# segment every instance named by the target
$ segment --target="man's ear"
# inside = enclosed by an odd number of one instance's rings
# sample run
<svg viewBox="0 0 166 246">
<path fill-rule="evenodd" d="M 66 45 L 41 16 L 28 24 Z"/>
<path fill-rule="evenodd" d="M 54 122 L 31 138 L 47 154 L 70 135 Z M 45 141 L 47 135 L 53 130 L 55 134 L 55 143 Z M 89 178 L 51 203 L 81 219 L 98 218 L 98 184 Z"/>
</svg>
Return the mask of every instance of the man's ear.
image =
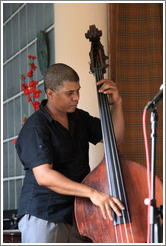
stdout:
<svg viewBox="0 0 166 246">
<path fill-rule="evenodd" d="M 51 99 L 53 98 L 55 93 L 52 89 L 48 88 L 46 91 L 47 96 L 50 100 Z"/>
</svg>

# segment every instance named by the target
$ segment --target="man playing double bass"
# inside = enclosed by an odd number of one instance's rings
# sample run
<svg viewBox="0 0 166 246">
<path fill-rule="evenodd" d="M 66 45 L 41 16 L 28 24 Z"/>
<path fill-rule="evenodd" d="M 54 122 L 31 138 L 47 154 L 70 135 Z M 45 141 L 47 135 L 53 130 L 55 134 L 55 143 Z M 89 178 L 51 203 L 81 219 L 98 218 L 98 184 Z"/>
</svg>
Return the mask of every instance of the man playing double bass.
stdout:
<svg viewBox="0 0 166 246">
<path fill-rule="evenodd" d="M 112 220 L 112 209 L 117 215 L 121 216 L 121 210 L 125 208 L 118 199 L 107 194 L 98 191 L 81 183 L 85 176 L 90 172 L 89 161 L 89 142 L 95 144 L 102 142 L 102 135 L 100 121 L 101 120 L 78 108 L 80 86 L 78 74 L 70 67 L 64 64 L 59 63 L 51 66 L 45 74 L 44 83 L 48 99 L 42 101 L 39 110 L 34 113 L 25 123 L 21 130 L 16 144 L 16 148 L 20 159 L 25 169 L 25 177 L 22 189 L 18 211 L 19 224 L 19 228 L 22 234 L 22 243 L 84 243 L 92 242 L 87 238 L 79 235 L 74 218 L 74 196 L 89 198 L 92 203 L 100 208 L 104 218 Z M 124 133 L 124 122 L 122 104 L 122 99 L 115 83 L 107 79 L 103 79 L 97 83 L 101 85 L 100 92 L 112 97 L 112 115 L 116 139 L 118 144 L 123 141 Z"/>
</svg>

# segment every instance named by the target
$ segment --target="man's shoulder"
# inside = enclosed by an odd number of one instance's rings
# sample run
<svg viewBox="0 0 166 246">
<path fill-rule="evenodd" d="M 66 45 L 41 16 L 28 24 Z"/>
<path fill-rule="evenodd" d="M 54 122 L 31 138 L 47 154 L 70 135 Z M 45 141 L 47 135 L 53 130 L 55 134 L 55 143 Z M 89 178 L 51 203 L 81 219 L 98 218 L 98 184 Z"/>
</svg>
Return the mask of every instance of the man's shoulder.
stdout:
<svg viewBox="0 0 166 246">
<path fill-rule="evenodd" d="M 41 113 L 40 108 L 39 110 L 35 112 L 30 116 L 29 116 L 24 125 L 26 126 L 30 126 L 33 127 L 37 126 L 37 127 L 43 124 L 43 122 L 46 122 L 47 121 L 43 114 Z"/>
<path fill-rule="evenodd" d="M 49 123 L 47 119 L 40 111 L 40 108 L 39 110 L 35 112 L 30 116 L 27 119 L 22 127 L 20 131 L 19 136 L 21 135 L 23 136 L 28 134 L 36 129 L 41 130 L 47 128 L 48 123 Z"/>
</svg>

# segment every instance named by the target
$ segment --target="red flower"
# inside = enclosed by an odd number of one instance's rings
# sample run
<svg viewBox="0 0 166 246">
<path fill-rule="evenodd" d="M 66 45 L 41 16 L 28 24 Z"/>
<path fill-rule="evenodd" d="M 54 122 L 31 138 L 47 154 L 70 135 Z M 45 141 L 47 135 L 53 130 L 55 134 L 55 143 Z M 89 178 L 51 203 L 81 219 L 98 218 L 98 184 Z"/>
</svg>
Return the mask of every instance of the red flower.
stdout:
<svg viewBox="0 0 166 246">
<path fill-rule="evenodd" d="M 31 59 L 36 59 L 36 56 L 28 55 L 28 58 Z"/>
<path fill-rule="evenodd" d="M 30 90 L 29 89 L 25 89 L 24 92 L 25 97 L 26 96 L 30 94 Z"/>
<path fill-rule="evenodd" d="M 32 104 L 34 108 L 35 111 L 39 109 L 39 107 L 40 103 L 38 101 L 34 101 L 33 103 L 32 101 Z"/>
<path fill-rule="evenodd" d="M 12 144 L 15 144 L 17 141 L 17 139 L 16 139 L 12 141 Z"/>
<path fill-rule="evenodd" d="M 29 103 L 31 101 L 31 97 L 29 96 L 28 95 L 27 102 Z"/>
<path fill-rule="evenodd" d="M 32 55 L 28 55 L 28 58 L 31 59 L 32 57 Z"/>
<path fill-rule="evenodd" d="M 28 77 L 32 77 L 33 75 L 33 71 L 31 69 L 27 74 Z"/>
<path fill-rule="evenodd" d="M 38 82 L 36 81 L 30 81 L 29 86 L 30 87 L 32 87 L 38 85 Z"/>
<path fill-rule="evenodd" d="M 26 83 L 22 83 L 21 86 L 22 91 L 26 90 L 27 88 L 28 90 L 28 85 Z"/>
<path fill-rule="evenodd" d="M 41 93 L 43 92 L 40 90 L 37 91 L 37 90 L 33 92 L 33 97 L 35 98 L 39 98 Z"/>
<path fill-rule="evenodd" d="M 22 79 L 24 80 L 26 77 L 25 75 L 22 75 L 21 78 Z"/>
<path fill-rule="evenodd" d="M 30 70 L 35 71 L 37 67 L 37 65 L 36 67 L 34 63 L 31 63 L 30 68 Z"/>
<path fill-rule="evenodd" d="M 31 93 L 36 91 L 36 86 L 33 86 L 32 88 L 31 86 L 29 90 L 30 92 Z"/>
<path fill-rule="evenodd" d="M 23 118 L 22 122 L 24 122 L 28 119 L 26 118 L 27 117 Z"/>
<path fill-rule="evenodd" d="M 20 80 L 25 80 L 26 76 L 23 74 L 22 73 L 19 77 L 22 79 Z"/>
</svg>

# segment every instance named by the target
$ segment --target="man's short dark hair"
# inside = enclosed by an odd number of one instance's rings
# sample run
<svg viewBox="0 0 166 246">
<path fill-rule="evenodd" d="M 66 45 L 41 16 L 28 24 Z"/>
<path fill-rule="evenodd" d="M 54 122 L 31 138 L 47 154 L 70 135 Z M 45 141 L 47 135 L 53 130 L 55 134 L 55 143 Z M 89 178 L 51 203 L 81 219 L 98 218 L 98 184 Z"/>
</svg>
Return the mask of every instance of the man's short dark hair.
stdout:
<svg viewBox="0 0 166 246">
<path fill-rule="evenodd" d="M 45 91 L 48 89 L 56 90 L 59 86 L 62 86 L 64 81 L 77 82 L 79 81 L 79 77 L 75 70 L 73 69 L 69 66 L 65 64 L 61 63 L 57 63 L 48 68 L 44 77 L 44 81 Z"/>
</svg>

